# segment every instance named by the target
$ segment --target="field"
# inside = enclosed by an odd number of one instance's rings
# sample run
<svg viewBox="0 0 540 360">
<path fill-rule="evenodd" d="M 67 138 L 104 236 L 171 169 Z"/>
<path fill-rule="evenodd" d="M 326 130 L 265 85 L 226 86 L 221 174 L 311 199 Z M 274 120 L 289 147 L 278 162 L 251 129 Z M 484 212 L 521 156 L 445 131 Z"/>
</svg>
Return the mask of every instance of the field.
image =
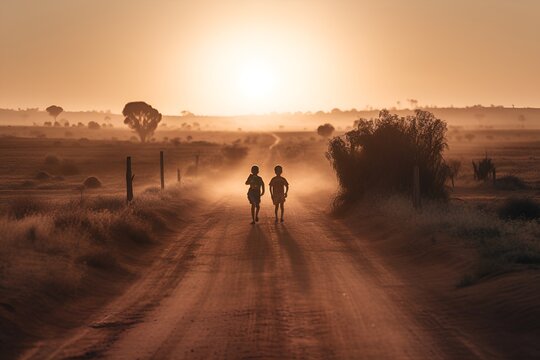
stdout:
<svg viewBox="0 0 540 360">
<path fill-rule="evenodd" d="M 303 224 L 324 235 L 313 244 L 326 246 L 321 239 L 336 239 L 345 253 L 357 254 L 355 239 L 376 238 L 386 226 L 415 241 L 384 235 L 387 240 L 361 246 L 365 253 L 383 251 L 402 266 L 402 276 L 420 274 L 422 268 L 414 263 L 419 251 L 432 259 L 419 261 L 428 269 L 442 276 L 425 277 L 425 281 L 454 300 L 456 308 L 478 305 L 488 297 L 493 300 L 477 321 L 491 322 L 501 309 L 521 309 L 537 302 L 537 292 L 522 293 L 540 261 L 539 222 L 508 221 L 498 218 L 498 211 L 508 198 L 540 199 L 540 180 L 536 167 L 540 154 L 540 130 L 450 129 L 446 158 L 459 161 L 461 166 L 447 205 L 425 202 L 420 213 L 413 209 L 408 198 L 376 198 L 368 204 L 361 204 L 338 219 L 327 220 L 338 184 L 325 154 L 328 143 L 314 132 L 301 131 L 268 133 L 164 130 L 157 133 L 156 140 L 144 145 L 130 139 L 133 134 L 121 129 L 73 129 L 67 138 L 64 129 L 35 127 L 1 127 L 0 132 L 0 230 L 3 234 L 1 251 L 0 286 L 3 291 L 0 311 L 1 343 L 11 343 L 8 354 L 19 354 L 25 349 L 38 358 L 44 354 L 54 354 L 55 343 L 65 341 L 65 329 L 77 330 L 85 321 L 95 321 L 95 314 L 117 297 L 121 308 L 129 304 L 122 296 L 132 285 L 144 280 L 146 271 L 163 271 L 168 264 L 161 259 L 174 255 L 179 267 L 169 270 L 182 275 L 192 261 L 223 250 L 223 256 L 235 256 L 240 250 L 232 239 L 224 249 L 204 247 L 217 238 L 205 231 L 232 232 L 237 240 L 242 237 L 242 217 L 237 205 L 245 199 L 243 183 L 252 163 L 262 164 L 264 180 L 272 177 L 272 164 L 281 163 L 291 184 L 291 235 L 277 233 L 277 240 L 287 249 L 290 260 L 281 271 L 290 266 L 299 278 L 296 286 L 309 286 L 309 276 L 322 276 L 321 269 L 312 267 L 306 240 L 311 238 L 301 231 Z M 473 180 L 472 161 L 480 161 L 486 154 L 495 162 L 498 180 L 510 175 L 522 180 L 522 185 L 516 188 Z M 142 298 L 126 313 L 138 318 L 131 324 L 118 327 L 124 331 L 143 319 L 146 313 L 159 306 L 160 299 L 144 308 L 143 296 L 161 297 L 155 291 L 173 287 L 183 278 L 170 278 L 139 294 Z M 254 276 L 274 268 L 263 255 L 277 251 L 272 245 L 262 243 L 245 249 L 252 258 L 241 273 L 254 271 Z M 130 206 L 125 205 L 125 163 L 127 155 L 132 157 L 136 201 Z M 166 191 L 160 192 L 159 151 L 164 151 Z M 529 319 L 522 318 L 510 327 L 500 326 L 501 331 L 512 331 L 538 318 L 538 312 L 532 312 Z M 111 329 L 113 335 L 97 334 L 90 342 L 114 341 L 120 334 Z M 511 294 L 497 294 L 497 285 L 521 295 L 521 304 L 513 303 Z M 89 177 L 99 178 L 100 188 L 85 188 L 81 185 Z M 89 350 L 84 347 L 64 350 L 66 356 Z M 513 341 L 510 337 L 497 351 L 508 352 Z M 337 232 L 344 223 L 355 236 Z M 260 311 L 273 310 L 274 303 L 262 303 Z M 213 311 L 221 304 L 209 302 L 206 310 Z M 109 350 L 97 346 L 96 357 Z M 273 215 L 268 207 L 263 216 L 269 220 Z M 249 232 L 250 240 L 264 235 Z M 44 339 L 52 341 L 42 346 L 35 342 Z M 177 183 L 177 169 L 181 170 L 181 184 Z M 135 343 L 125 340 L 124 350 Z M 512 290 L 508 278 L 517 288 Z M 199 168 L 194 169 L 199 155 Z"/>
</svg>

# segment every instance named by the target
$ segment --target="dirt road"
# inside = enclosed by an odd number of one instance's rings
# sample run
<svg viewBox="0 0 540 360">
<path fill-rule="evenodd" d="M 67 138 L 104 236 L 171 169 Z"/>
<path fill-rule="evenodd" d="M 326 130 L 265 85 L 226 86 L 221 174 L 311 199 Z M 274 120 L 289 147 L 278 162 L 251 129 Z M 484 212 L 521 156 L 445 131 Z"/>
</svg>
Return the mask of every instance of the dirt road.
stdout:
<svg viewBox="0 0 540 360">
<path fill-rule="evenodd" d="M 451 316 L 434 312 L 428 298 L 412 290 L 408 283 L 384 265 L 380 255 L 371 250 L 364 239 L 356 237 L 343 224 L 322 215 L 323 208 L 300 198 L 291 197 L 287 204 L 286 223 L 275 225 L 269 198 L 264 196 L 260 224 L 249 225 L 249 208 L 243 199 L 224 197 L 205 210 L 198 219 L 173 238 L 168 246 L 143 278 L 83 327 L 70 332 L 63 338 L 38 344 L 23 358 L 66 358 L 159 359 L 264 358 L 439 359 L 491 358 L 494 354 L 478 346 L 451 321 Z"/>
</svg>

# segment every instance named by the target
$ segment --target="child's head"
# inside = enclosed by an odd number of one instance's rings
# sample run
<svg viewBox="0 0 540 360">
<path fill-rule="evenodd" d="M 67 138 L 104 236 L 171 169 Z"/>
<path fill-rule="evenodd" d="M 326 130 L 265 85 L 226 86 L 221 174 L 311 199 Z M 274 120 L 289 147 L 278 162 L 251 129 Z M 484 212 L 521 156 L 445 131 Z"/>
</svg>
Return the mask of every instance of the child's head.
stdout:
<svg viewBox="0 0 540 360">
<path fill-rule="evenodd" d="M 251 172 L 253 175 L 257 175 L 259 172 L 259 167 L 255 165 L 251 167 Z"/>
<path fill-rule="evenodd" d="M 282 166 L 278 165 L 276 166 L 275 166 L 274 170 L 276 175 L 281 175 L 283 171 Z"/>
</svg>

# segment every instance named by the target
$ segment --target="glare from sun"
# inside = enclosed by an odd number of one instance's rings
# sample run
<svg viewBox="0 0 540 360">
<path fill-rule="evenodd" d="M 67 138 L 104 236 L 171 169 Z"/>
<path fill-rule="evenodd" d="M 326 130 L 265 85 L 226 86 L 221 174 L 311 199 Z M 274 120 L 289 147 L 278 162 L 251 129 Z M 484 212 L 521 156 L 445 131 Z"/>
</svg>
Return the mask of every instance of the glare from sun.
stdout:
<svg viewBox="0 0 540 360">
<path fill-rule="evenodd" d="M 265 105 L 275 97 L 276 83 L 276 78 L 277 74 L 270 64 L 259 60 L 251 60 L 243 63 L 238 70 L 238 91 L 246 100 L 258 102 L 261 105 Z"/>
</svg>

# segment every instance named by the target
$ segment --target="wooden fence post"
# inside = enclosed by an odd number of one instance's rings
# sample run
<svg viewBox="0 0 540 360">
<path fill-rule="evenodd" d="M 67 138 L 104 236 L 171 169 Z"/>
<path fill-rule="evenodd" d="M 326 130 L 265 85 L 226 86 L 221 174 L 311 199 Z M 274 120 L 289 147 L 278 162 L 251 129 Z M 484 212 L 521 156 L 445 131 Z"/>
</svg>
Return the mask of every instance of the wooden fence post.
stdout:
<svg viewBox="0 0 540 360">
<path fill-rule="evenodd" d="M 161 190 L 164 190 L 165 185 L 164 174 L 164 160 L 163 151 L 160 151 L 160 167 L 161 185 Z"/>
<path fill-rule="evenodd" d="M 419 166 L 415 164 L 413 171 L 413 205 L 416 209 L 420 208 L 421 204 L 420 197 L 420 185 Z"/>
<path fill-rule="evenodd" d="M 126 181 L 127 197 L 127 201 L 128 203 L 132 201 L 133 199 L 133 180 L 135 175 L 132 174 L 131 159 L 129 155 L 126 159 Z"/>
<path fill-rule="evenodd" d="M 181 173 L 180 168 L 177 168 L 177 182 L 179 186 L 181 183 Z"/>
</svg>

